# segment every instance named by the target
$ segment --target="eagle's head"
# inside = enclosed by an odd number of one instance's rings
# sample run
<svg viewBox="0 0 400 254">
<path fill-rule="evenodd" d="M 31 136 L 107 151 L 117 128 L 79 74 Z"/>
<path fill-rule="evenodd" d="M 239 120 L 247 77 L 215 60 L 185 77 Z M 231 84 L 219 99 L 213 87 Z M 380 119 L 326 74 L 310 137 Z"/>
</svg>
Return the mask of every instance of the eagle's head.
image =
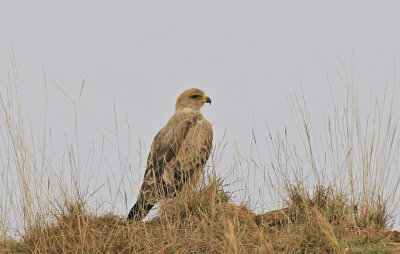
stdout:
<svg viewBox="0 0 400 254">
<path fill-rule="evenodd" d="M 200 110 L 200 109 L 205 103 L 209 103 L 211 106 L 211 99 L 201 90 L 197 88 L 191 88 L 186 90 L 178 97 L 178 98 L 176 102 L 176 107 L 175 105 L 176 110 L 189 109 L 196 110 Z"/>
</svg>

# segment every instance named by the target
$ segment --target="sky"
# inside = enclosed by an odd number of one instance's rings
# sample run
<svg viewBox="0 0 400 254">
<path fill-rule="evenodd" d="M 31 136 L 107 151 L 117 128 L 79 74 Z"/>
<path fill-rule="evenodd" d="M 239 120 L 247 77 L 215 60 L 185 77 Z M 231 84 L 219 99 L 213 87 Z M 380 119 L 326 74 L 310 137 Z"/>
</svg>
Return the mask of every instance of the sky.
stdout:
<svg viewBox="0 0 400 254">
<path fill-rule="evenodd" d="M 385 85 L 399 87 L 396 78 L 400 56 L 400 2 L 359 0 L 349 1 L 238 1 L 234 0 L 204 1 L 51 1 L 38 0 L 34 1 L 0 1 L 0 94 L 5 94 L 14 63 L 18 72 L 16 80 L 25 120 L 32 129 L 32 134 L 39 143 L 46 136 L 46 153 L 52 165 L 66 171 L 65 156 L 71 143 L 78 142 L 82 167 L 87 169 L 84 178 L 96 189 L 111 179 L 114 184 L 95 193 L 96 201 L 112 203 L 117 213 L 123 216 L 135 200 L 145 168 L 144 162 L 154 136 L 173 113 L 176 98 L 185 89 L 195 87 L 202 89 L 212 98 L 212 106 L 205 105 L 201 111 L 214 126 L 214 144 L 226 144 L 216 171 L 223 175 L 227 175 L 239 154 L 251 159 L 254 137 L 257 141 L 257 158 L 261 165 L 270 165 L 267 125 L 273 133 L 287 129 L 293 143 L 298 143 L 297 129 L 289 103 L 291 94 L 303 94 L 317 132 L 323 131 L 324 119 L 332 110 L 332 98 L 342 101 L 346 92 L 343 77 L 352 77 L 358 92 L 361 109 L 368 109 L 372 97 L 384 100 Z M 250 186 L 250 195 L 255 203 L 263 203 L 259 189 L 265 184 L 249 165 L 246 172 L 237 172 L 237 177 Z M 93 146 L 96 150 L 92 162 L 102 154 L 106 162 L 87 167 Z M 127 201 L 123 201 L 117 186 L 126 191 Z M 395 99 L 393 108 L 398 109 L 400 105 Z M 393 96 L 398 98 L 398 87 Z"/>
</svg>

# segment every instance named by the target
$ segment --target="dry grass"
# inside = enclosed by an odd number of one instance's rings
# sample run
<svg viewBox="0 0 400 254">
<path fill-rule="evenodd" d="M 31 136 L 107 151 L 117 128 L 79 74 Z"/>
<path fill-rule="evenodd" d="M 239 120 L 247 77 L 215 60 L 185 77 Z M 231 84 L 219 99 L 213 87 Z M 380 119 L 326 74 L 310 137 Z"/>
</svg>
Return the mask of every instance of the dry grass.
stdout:
<svg viewBox="0 0 400 254">
<path fill-rule="evenodd" d="M 288 140 L 287 132 L 270 136 L 272 151 L 270 172 L 265 183 L 280 194 L 275 197 L 283 202 L 282 209 L 261 214 L 256 214 L 246 206 L 234 204 L 221 181 L 212 176 L 200 189 L 185 193 L 173 199 L 163 201 L 158 215 L 150 221 L 127 223 L 125 217 L 98 212 L 99 207 L 90 202 L 92 194 L 84 191 L 79 178 L 81 167 L 77 161 L 79 149 L 68 149 L 68 165 L 63 174 L 54 169 L 46 158 L 46 140 L 38 145 L 33 139 L 33 134 L 28 135 L 20 105 L 17 87 L 17 73 L 14 68 L 8 89 L 0 94 L 0 132 L 2 140 L 0 148 L 2 183 L 2 200 L 0 210 L 0 253 L 7 253 L 400 253 L 400 232 L 391 231 L 391 219 L 398 200 L 398 180 L 392 178 L 394 172 L 398 172 L 399 140 L 397 125 L 390 107 L 386 112 L 384 105 L 376 106 L 365 126 L 360 116 L 357 99 L 350 88 L 343 107 L 335 105 L 333 115 L 327 119 L 325 142 L 316 145 L 309 113 L 301 100 L 294 96 L 291 102 L 304 147 L 300 150 L 292 146 Z M 108 183 L 108 189 L 120 187 Z M 94 186 L 96 191 L 102 186 Z"/>
<path fill-rule="evenodd" d="M 229 196 L 223 191 L 219 182 L 214 180 L 205 187 L 198 191 L 189 192 L 174 199 L 163 202 L 163 208 L 158 216 L 150 221 L 129 223 L 123 218 L 113 215 L 96 216 L 87 211 L 82 203 L 69 204 L 65 212 L 55 215 L 55 223 L 38 226 L 26 232 L 21 241 L 3 241 L 1 245 L 4 251 L 10 253 L 347 253 L 395 253 L 400 251 L 399 233 L 388 231 L 377 221 L 366 226 L 362 222 L 366 218 L 358 218 L 356 213 L 349 204 L 345 197 L 336 195 L 331 189 L 316 188 L 312 198 L 303 190 L 296 188 L 290 190 L 291 200 L 287 200 L 290 208 L 278 211 L 273 220 L 269 220 L 268 213 L 260 217 L 244 207 L 235 205 L 229 202 Z"/>
</svg>

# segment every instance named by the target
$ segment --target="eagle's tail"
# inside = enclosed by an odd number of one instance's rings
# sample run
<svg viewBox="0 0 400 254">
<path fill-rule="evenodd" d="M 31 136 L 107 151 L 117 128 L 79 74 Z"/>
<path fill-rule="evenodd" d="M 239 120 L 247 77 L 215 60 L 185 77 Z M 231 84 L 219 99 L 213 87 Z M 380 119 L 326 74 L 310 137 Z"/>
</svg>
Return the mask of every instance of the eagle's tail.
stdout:
<svg viewBox="0 0 400 254">
<path fill-rule="evenodd" d="M 145 218 L 154 205 L 147 202 L 146 201 L 143 195 L 144 194 L 140 194 L 137 201 L 131 209 L 128 215 L 127 220 L 131 220 L 140 221 Z"/>
</svg>

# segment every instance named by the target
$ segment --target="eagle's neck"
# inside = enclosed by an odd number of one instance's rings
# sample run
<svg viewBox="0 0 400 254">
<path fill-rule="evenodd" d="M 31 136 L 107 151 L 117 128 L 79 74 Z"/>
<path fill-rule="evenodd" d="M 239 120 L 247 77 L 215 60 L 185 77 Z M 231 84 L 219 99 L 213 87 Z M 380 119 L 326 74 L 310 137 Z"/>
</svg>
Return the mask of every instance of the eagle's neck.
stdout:
<svg viewBox="0 0 400 254">
<path fill-rule="evenodd" d="M 200 111 L 192 108 L 180 108 L 175 111 L 174 118 L 183 119 L 192 119 L 197 121 L 205 119 L 204 118 L 204 117 Z"/>
<path fill-rule="evenodd" d="M 197 112 L 195 113 L 199 112 L 200 114 L 200 110 L 198 110 L 191 108 L 179 108 L 175 111 L 178 112 Z"/>
</svg>

